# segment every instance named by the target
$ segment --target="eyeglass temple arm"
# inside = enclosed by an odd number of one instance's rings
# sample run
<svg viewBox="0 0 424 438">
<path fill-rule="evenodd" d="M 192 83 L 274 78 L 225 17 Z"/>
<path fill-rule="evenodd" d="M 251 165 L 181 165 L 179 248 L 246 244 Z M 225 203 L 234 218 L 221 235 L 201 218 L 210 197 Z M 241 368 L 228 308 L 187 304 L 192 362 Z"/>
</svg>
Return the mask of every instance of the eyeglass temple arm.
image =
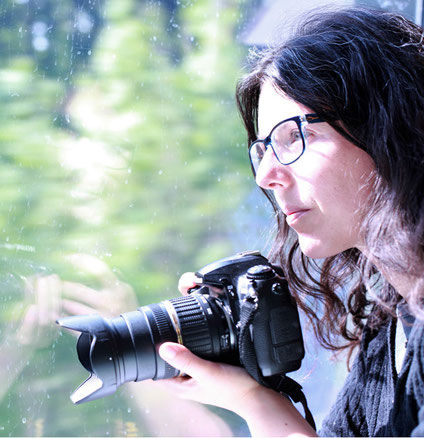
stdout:
<svg viewBox="0 0 424 438">
<path fill-rule="evenodd" d="M 335 125 L 332 125 L 335 130 L 346 139 L 350 142 L 359 147 L 364 150 L 364 146 L 361 143 L 348 133 L 339 126 Z M 319 115 L 315 113 L 310 113 L 312 114 L 306 114 L 305 117 L 306 121 L 311 124 L 316 123 L 327 122 L 323 118 L 319 117 Z"/>
</svg>

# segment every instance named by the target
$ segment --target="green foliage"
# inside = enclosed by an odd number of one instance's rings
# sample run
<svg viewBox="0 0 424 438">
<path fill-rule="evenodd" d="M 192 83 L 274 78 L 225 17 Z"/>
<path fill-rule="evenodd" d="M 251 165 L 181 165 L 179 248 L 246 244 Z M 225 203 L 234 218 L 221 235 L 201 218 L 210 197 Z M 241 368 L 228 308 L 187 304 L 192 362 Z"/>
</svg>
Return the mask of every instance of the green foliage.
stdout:
<svg viewBox="0 0 424 438">
<path fill-rule="evenodd" d="M 70 2 L 44 2 L 44 15 L 30 8 L 38 2 L 23 3 L 7 2 L 2 5 L 0 92 L 2 111 L 0 115 L 0 247 L 2 291 L 0 295 L 1 333 L 5 340 L 17 328 L 31 298 L 25 291 L 25 280 L 36 275 L 57 274 L 64 280 L 81 281 L 90 286 L 99 287 L 99 279 L 72 267 L 67 257 L 75 253 L 91 254 L 106 262 L 119 278 L 133 287 L 141 305 L 177 296 L 177 280 L 184 271 L 195 270 L 216 259 L 247 248 L 234 247 L 234 213 L 253 186 L 244 141 L 244 134 L 234 103 L 234 88 L 246 50 L 234 42 L 242 5 L 235 0 L 216 2 L 205 0 L 181 2 L 173 20 L 160 2 L 108 1 L 102 11 L 100 2 L 92 2 L 92 9 L 99 17 L 98 28 L 82 63 L 69 39 L 77 38 L 72 26 L 76 13 Z M 74 408 L 67 396 L 84 375 L 75 357 L 73 337 L 63 334 L 28 358 L 28 364 L 0 403 L 0 435 L 119 435 L 123 424 L 136 421 L 139 434 L 152 434 L 127 409 L 127 402 L 119 395 Z M 54 27 L 49 34 L 51 50 L 38 53 L 31 48 L 31 25 L 45 16 Z"/>
</svg>

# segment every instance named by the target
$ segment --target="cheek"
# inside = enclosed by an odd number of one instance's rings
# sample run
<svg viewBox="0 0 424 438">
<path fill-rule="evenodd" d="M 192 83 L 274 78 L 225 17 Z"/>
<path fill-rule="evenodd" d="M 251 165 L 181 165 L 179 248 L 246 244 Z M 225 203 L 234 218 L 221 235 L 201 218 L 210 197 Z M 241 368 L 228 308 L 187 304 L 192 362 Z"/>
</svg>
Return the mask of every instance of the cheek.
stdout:
<svg viewBox="0 0 424 438">
<path fill-rule="evenodd" d="M 370 156 L 363 151 L 350 145 L 348 150 L 344 150 L 345 154 L 338 154 L 332 158 L 330 166 L 321 167 L 315 178 L 318 200 L 321 199 L 328 205 L 332 205 L 335 209 L 343 210 L 352 214 L 363 207 L 369 202 L 369 198 L 372 191 L 373 183 L 375 176 L 375 166 Z"/>
<path fill-rule="evenodd" d="M 369 204 L 369 199 L 371 192 L 371 185 L 360 179 L 351 178 L 347 175 L 334 173 L 332 176 L 333 177 L 323 181 L 323 186 L 315 191 L 315 200 L 320 210 L 327 215 L 330 221 L 342 221 L 346 224 L 357 227 L 362 220 L 364 208 Z"/>
</svg>

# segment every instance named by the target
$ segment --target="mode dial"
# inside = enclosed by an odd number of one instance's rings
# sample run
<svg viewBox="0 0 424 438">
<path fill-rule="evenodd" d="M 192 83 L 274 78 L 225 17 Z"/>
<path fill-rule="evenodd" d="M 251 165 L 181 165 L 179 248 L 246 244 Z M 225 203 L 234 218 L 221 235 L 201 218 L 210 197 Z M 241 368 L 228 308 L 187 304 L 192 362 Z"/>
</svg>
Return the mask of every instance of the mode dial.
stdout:
<svg viewBox="0 0 424 438">
<path fill-rule="evenodd" d="M 247 274 L 247 278 L 253 280 L 259 280 L 272 278 L 275 274 L 273 269 L 270 266 L 266 265 L 257 265 L 248 269 Z"/>
</svg>

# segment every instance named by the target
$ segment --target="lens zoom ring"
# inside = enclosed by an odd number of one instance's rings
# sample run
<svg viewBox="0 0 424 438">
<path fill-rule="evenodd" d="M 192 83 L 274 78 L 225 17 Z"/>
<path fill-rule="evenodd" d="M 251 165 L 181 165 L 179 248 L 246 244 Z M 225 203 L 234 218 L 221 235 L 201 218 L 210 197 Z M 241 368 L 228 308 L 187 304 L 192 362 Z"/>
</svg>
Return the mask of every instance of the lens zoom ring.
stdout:
<svg viewBox="0 0 424 438">
<path fill-rule="evenodd" d="M 213 352 L 210 332 L 208 327 L 207 320 L 201 305 L 197 299 L 193 296 L 186 296 L 171 300 L 179 319 L 183 339 L 183 343 L 187 348 L 196 353 L 203 355 L 209 355 Z"/>
<path fill-rule="evenodd" d="M 170 341 L 174 341 L 175 337 L 174 331 L 163 309 L 159 306 L 150 306 L 154 308 L 152 308 L 152 312 L 154 317 L 161 341 L 163 342 Z"/>
<path fill-rule="evenodd" d="M 161 342 L 166 342 L 168 341 L 175 342 L 176 339 L 175 332 L 164 311 L 159 305 L 151 306 L 152 313 L 154 318 Z M 165 369 L 163 378 L 165 379 L 175 377 L 176 375 L 176 369 L 165 362 Z"/>
</svg>

